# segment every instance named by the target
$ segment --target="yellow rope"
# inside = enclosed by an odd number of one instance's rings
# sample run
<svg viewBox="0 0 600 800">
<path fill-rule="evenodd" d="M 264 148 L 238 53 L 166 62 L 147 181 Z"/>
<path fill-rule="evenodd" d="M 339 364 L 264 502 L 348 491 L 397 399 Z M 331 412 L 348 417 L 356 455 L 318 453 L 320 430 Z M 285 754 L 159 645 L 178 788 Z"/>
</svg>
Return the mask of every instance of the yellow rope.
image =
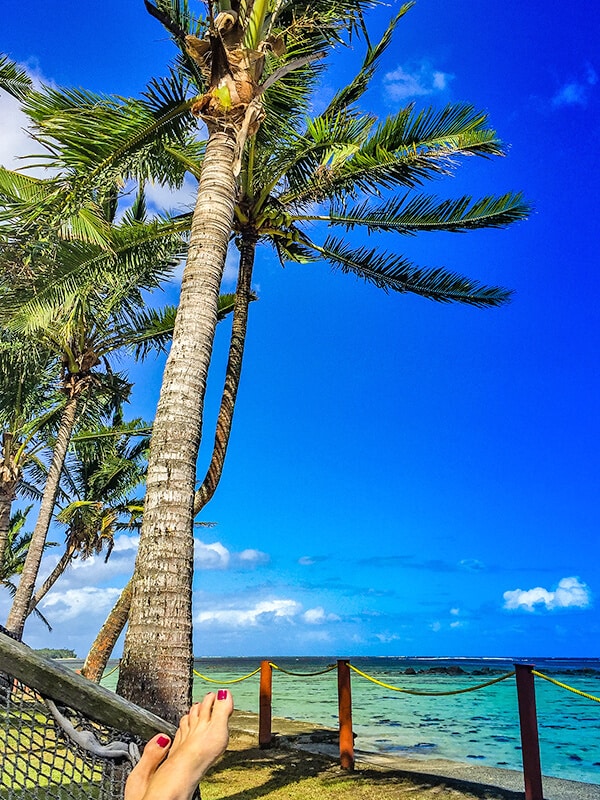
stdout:
<svg viewBox="0 0 600 800">
<path fill-rule="evenodd" d="M 348 667 L 361 676 L 378 685 L 390 690 L 414 695 L 427 696 L 447 696 L 469 692 L 484 688 L 513 676 L 515 672 L 511 672 L 481 684 L 475 686 L 451 691 L 437 692 L 429 692 L 405 689 L 393 686 L 380 681 L 368 675 L 349 663 Z"/>
<path fill-rule="evenodd" d="M 215 680 L 208 677 L 204 675 L 193 669 L 193 674 L 202 679 L 211 683 L 219 684 L 223 685 L 228 684 L 233 684 L 241 682 L 255 675 L 260 671 L 260 667 L 255 670 L 247 675 L 237 679 L 231 680 Z"/>
<path fill-rule="evenodd" d="M 111 675 L 120 668 L 120 663 L 119 663 L 112 669 L 107 673 L 102 675 L 101 680 L 110 676 Z"/>
<path fill-rule="evenodd" d="M 325 674 L 337 668 L 336 664 L 329 665 L 324 669 L 320 671 L 308 673 L 301 673 L 293 672 L 286 670 L 271 662 L 269 662 L 271 667 L 276 670 L 280 671 L 284 674 L 296 677 L 310 677 Z"/>
<path fill-rule="evenodd" d="M 543 679 L 548 681 L 558 686 L 588 699 L 598 702 L 600 702 L 600 698 L 576 689 L 558 681 L 546 675 L 535 670 L 532 670 L 532 674 Z"/>
</svg>

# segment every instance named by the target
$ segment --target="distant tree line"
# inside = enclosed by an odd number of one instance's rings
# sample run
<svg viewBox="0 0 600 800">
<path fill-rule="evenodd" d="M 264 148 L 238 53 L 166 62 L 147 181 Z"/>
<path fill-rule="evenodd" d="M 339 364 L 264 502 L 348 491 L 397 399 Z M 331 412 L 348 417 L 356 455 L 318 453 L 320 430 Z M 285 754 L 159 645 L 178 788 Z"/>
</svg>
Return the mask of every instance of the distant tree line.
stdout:
<svg viewBox="0 0 600 800">
<path fill-rule="evenodd" d="M 45 648 L 41 648 L 34 651 L 46 658 L 54 659 L 69 658 L 77 658 L 77 655 L 75 651 L 71 649 L 61 649 Z"/>
</svg>

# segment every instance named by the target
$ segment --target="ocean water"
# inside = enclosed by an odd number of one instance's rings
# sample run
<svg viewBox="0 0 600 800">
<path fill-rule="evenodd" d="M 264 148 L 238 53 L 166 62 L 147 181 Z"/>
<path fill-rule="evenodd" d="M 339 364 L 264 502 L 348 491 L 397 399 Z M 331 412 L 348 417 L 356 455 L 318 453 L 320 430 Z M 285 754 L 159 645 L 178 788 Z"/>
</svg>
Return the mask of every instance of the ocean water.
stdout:
<svg viewBox="0 0 600 800">
<path fill-rule="evenodd" d="M 425 759 L 436 758 L 517 770 L 522 767 L 515 677 L 474 692 L 446 697 L 419 697 L 390 691 L 351 672 L 353 717 L 356 750 Z M 536 697 L 542 768 L 545 775 L 585 782 L 600 784 L 600 704 L 536 677 Z M 513 669 L 513 661 L 498 659 L 358 658 L 350 659 L 355 667 L 384 683 L 414 690 L 440 692 L 476 685 Z M 273 715 L 312 722 L 337 728 L 337 671 L 314 677 L 298 678 L 273 670 Z M 600 697 L 600 660 L 531 659 L 537 670 L 586 693 Z M 259 659 L 245 658 L 196 660 L 196 670 L 214 680 L 222 682 L 242 677 L 259 667 Z M 258 712 L 259 675 L 231 686 L 237 709 Z M 317 671 L 334 662 L 335 658 L 277 658 L 272 661 L 283 669 L 305 673 Z M 216 686 L 197 677 L 194 681 L 194 699 L 198 698 Z M 433 674 L 429 669 L 460 667 L 465 674 Z M 415 669 L 416 675 L 403 674 L 408 668 Z M 493 674 L 476 674 L 489 669 Z"/>
</svg>

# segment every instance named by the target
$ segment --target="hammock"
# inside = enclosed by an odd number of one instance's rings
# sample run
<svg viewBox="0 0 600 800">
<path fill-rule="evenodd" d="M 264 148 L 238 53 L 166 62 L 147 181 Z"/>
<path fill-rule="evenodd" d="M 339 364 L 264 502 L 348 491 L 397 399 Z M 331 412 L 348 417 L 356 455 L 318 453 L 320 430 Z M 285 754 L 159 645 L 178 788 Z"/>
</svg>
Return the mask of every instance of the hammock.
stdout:
<svg viewBox="0 0 600 800">
<path fill-rule="evenodd" d="M 43 658 L 21 643 L 0 632 L 0 799 L 5 800 L 121 800 L 128 774 L 139 757 L 139 747 L 158 732 L 165 732 L 173 736 L 175 731 L 172 725 L 57 663 Z"/>
</svg>

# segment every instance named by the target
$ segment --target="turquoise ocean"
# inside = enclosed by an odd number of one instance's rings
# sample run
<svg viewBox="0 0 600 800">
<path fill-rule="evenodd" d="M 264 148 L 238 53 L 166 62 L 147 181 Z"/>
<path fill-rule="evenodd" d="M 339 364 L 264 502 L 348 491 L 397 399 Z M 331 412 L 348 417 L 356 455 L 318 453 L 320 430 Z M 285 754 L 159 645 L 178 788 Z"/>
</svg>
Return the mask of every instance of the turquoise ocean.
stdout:
<svg viewBox="0 0 600 800">
<path fill-rule="evenodd" d="M 352 672 L 353 727 L 356 735 L 355 750 L 424 759 L 438 758 L 517 770 L 522 768 L 515 677 L 477 691 L 446 697 L 422 697 L 398 693 L 372 683 Z M 545 775 L 585 782 L 600 784 L 600 703 L 577 695 L 537 677 L 535 682 L 542 769 Z M 506 659 L 383 658 L 350 658 L 350 663 L 365 673 L 389 685 L 420 691 L 443 692 L 483 683 L 513 669 L 513 661 Z M 335 670 L 320 676 L 299 678 L 273 670 L 273 716 L 306 721 L 337 728 L 337 676 Z M 600 697 L 600 660 L 582 659 L 539 659 L 518 660 L 535 664 L 536 670 L 583 692 Z M 217 682 L 231 681 L 248 674 L 259 666 L 261 660 L 254 658 L 212 658 L 196 660 L 195 670 Z M 259 674 L 230 686 L 238 709 L 258 712 Z M 316 672 L 335 662 L 335 658 L 282 658 L 272 658 L 273 663 L 288 671 L 303 673 Z M 194 699 L 199 698 L 216 686 L 195 676 Z"/>
</svg>

